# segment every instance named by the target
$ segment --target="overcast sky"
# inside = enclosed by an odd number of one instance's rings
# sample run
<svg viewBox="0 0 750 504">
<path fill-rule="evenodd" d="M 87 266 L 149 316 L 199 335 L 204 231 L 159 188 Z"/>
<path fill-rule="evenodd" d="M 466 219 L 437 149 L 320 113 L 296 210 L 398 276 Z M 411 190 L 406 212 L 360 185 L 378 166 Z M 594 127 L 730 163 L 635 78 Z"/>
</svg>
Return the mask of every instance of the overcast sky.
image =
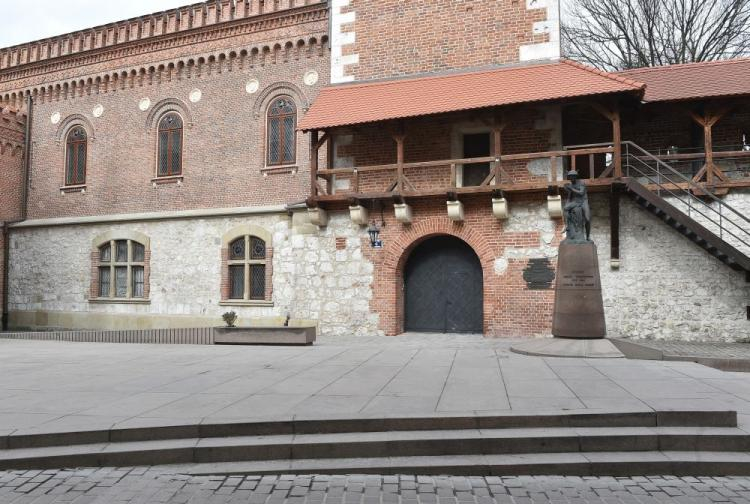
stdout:
<svg viewBox="0 0 750 504">
<path fill-rule="evenodd" d="M 193 3 L 197 0 L 19 0 L 2 0 L 3 22 L 0 31 L 0 47 L 5 47 L 108 23 Z"/>
</svg>

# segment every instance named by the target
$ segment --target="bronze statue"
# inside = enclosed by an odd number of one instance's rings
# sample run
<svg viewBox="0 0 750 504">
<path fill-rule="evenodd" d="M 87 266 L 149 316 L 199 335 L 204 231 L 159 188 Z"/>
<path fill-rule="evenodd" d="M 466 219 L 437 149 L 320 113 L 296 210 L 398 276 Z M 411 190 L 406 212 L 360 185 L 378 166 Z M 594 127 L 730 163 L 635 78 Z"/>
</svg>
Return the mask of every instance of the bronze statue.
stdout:
<svg viewBox="0 0 750 504">
<path fill-rule="evenodd" d="M 564 210 L 566 241 L 573 243 L 583 243 L 590 242 L 591 218 L 591 213 L 587 195 L 587 191 L 586 187 L 578 177 L 577 171 L 569 171 L 566 178 L 571 182 L 563 187 L 567 195 Z"/>
</svg>

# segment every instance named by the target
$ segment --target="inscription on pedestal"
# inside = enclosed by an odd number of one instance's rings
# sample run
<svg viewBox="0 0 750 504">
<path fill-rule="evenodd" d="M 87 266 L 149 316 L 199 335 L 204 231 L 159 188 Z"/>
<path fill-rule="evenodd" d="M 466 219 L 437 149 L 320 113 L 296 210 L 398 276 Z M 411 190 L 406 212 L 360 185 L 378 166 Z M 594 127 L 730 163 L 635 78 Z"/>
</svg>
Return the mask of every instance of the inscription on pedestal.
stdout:
<svg viewBox="0 0 750 504">
<path fill-rule="evenodd" d="M 561 287 L 568 288 L 596 288 L 597 286 L 595 276 L 585 271 L 574 271 L 569 274 L 563 275 L 560 283 Z"/>
</svg>

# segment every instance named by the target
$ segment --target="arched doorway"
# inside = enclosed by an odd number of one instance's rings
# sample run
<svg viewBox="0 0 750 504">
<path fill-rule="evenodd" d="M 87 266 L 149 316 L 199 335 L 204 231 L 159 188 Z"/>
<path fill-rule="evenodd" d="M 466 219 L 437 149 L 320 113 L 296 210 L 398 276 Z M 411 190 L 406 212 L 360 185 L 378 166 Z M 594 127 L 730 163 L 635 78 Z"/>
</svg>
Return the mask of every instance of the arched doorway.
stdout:
<svg viewBox="0 0 750 504">
<path fill-rule="evenodd" d="M 404 269 L 404 292 L 405 314 L 404 327 L 406 331 L 450 333 L 483 333 L 483 274 L 480 260 L 472 248 L 462 240 L 451 236 L 438 236 L 424 241 L 413 250 Z"/>
</svg>

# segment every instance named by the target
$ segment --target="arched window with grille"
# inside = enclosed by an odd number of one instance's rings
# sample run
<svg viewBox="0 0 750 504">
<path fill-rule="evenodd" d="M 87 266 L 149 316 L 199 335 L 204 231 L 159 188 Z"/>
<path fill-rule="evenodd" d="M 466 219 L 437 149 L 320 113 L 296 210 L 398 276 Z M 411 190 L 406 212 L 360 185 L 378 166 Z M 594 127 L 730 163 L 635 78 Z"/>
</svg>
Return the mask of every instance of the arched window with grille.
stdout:
<svg viewBox="0 0 750 504">
<path fill-rule="evenodd" d="M 183 121 L 181 116 L 175 112 L 169 112 L 162 117 L 159 122 L 158 129 L 157 177 L 170 177 L 182 175 L 183 135 Z"/>
<path fill-rule="evenodd" d="M 82 126 L 74 126 L 67 135 L 66 146 L 66 155 L 65 186 L 71 186 L 84 185 L 86 181 L 87 149 L 87 143 L 88 139 L 86 131 Z"/>
<path fill-rule="evenodd" d="M 296 163 L 296 132 L 297 110 L 294 102 L 290 97 L 283 96 L 274 99 L 271 103 L 268 110 L 267 139 L 267 165 L 271 166 L 288 165 Z"/>
<path fill-rule="evenodd" d="M 265 240 L 255 236 L 247 235 L 236 239 L 229 244 L 228 276 L 229 282 L 229 294 L 228 299 L 233 300 L 256 301 L 262 301 L 266 299 L 267 251 Z"/>
</svg>

